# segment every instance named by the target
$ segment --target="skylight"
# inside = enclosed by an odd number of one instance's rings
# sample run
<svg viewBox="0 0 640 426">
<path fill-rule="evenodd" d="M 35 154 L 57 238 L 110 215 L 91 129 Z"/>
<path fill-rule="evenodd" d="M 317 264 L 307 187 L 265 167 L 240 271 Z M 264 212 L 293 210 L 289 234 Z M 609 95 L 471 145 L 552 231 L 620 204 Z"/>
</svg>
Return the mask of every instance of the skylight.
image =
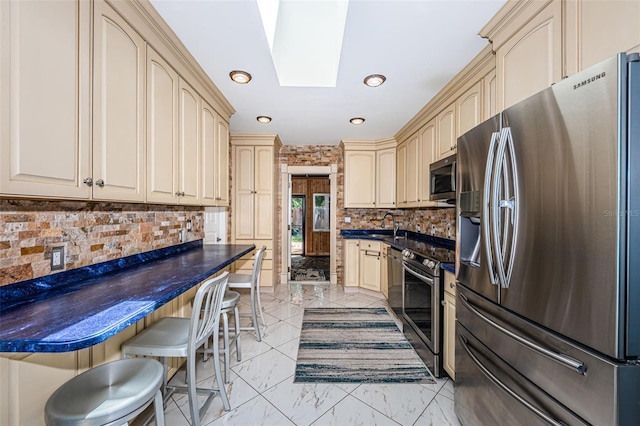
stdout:
<svg viewBox="0 0 640 426">
<path fill-rule="evenodd" d="M 336 87 L 343 37 L 349 0 L 256 0 L 258 5 L 280 86 L 313 87 Z"/>
</svg>

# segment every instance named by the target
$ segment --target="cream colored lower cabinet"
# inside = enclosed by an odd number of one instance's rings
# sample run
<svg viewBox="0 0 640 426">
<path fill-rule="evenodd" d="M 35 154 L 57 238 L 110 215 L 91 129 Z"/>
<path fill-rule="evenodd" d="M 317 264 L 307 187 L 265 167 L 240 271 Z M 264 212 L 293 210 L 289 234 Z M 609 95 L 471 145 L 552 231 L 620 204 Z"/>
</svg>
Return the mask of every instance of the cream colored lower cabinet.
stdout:
<svg viewBox="0 0 640 426">
<path fill-rule="evenodd" d="M 360 269 L 360 253 L 359 240 L 348 239 L 344 241 L 344 271 L 343 275 L 344 287 L 358 287 L 360 281 L 359 277 Z"/>
<path fill-rule="evenodd" d="M 377 241 L 360 241 L 360 287 L 370 290 L 380 292 L 381 261 L 381 242 Z"/>
<path fill-rule="evenodd" d="M 443 316 L 444 320 L 443 325 L 443 367 L 450 377 L 455 380 L 455 355 L 456 325 L 456 292 L 455 275 L 445 271 L 444 276 L 444 309 Z"/>
<path fill-rule="evenodd" d="M 388 250 L 390 246 L 387 244 L 382 244 L 382 256 L 380 268 L 380 290 L 383 295 L 388 298 Z"/>
<path fill-rule="evenodd" d="M 89 348 L 81 351 L 58 353 L 3 353 L 0 357 L 0 407 L 0 424 L 4 426 L 23 425 L 35 426 L 44 425 L 44 407 L 48 398 L 58 387 L 88 368 L 89 364 Z"/>
</svg>

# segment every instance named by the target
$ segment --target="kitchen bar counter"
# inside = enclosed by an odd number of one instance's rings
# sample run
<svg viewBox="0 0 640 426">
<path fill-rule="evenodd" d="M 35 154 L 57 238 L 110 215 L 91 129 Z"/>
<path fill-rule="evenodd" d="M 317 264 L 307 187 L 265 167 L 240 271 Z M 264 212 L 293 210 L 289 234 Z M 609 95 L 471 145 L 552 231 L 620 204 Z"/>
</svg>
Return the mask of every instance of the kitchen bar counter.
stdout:
<svg viewBox="0 0 640 426">
<path fill-rule="evenodd" d="M 200 240 L 59 273 L 40 278 L 0 287 L 0 352 L 67 352 L 87 348 L 104 341 L 138 321 L 199 283 L 255 249 L 255 245 L 204 245 Z"/>
<path fill-rule="evenodd" d="M 427 254 L 431 251 L 439 250 L 442 258 L 444 253 L 449 253 L 443 257 L 450 257 L 450 262 L 443 262 L 440 264 L 442 269 L 455 273 L 455 241 L 451 240 L 410 231 L 399 230 L 397 234 L 398 238 L 394 239 L 392 230 L 378 229 L 369 229 L 367 230 L 341 230 L 341 236 L 345 239 L 368 239 L 381 241 L 390 245 L 396 249 L 401 251 L 408 248 L 420 252 Z"/>
</svg>

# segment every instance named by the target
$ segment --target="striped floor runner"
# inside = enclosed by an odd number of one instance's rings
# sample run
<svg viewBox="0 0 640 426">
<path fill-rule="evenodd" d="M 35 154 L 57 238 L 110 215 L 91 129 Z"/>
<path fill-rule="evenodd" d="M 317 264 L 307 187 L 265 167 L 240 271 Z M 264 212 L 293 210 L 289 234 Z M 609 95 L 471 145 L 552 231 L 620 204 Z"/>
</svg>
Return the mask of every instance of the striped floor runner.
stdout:
<svg viewBox="0 0 640 426">
<path fill-rule="evenodd" d="M 355 383 L 436 383 L 431 374 L 386 310 L 381 308 L 305 308 L 294 382 Z"/>
</svg>

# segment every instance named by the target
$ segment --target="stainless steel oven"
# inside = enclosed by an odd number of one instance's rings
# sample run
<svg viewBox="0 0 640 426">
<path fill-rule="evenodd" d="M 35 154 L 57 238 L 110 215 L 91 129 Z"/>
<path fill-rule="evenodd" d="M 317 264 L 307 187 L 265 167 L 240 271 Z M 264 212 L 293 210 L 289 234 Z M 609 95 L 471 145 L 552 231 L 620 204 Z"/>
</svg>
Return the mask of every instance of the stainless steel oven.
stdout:
<svg viewBox="0 0 640 426">
<path fill-rule="evenodd" d="M 439 262 L 409 250 L 404 250 L 403 255 L 404 284 L 403 293 L 403 309 L 402 316 L 405 323 L 404 332 L 407 337 L 432 373 L 437 377 L 442 377 L 442 308 L 441 303 L 443 290 L 439 272 Z"/>
</svg>

